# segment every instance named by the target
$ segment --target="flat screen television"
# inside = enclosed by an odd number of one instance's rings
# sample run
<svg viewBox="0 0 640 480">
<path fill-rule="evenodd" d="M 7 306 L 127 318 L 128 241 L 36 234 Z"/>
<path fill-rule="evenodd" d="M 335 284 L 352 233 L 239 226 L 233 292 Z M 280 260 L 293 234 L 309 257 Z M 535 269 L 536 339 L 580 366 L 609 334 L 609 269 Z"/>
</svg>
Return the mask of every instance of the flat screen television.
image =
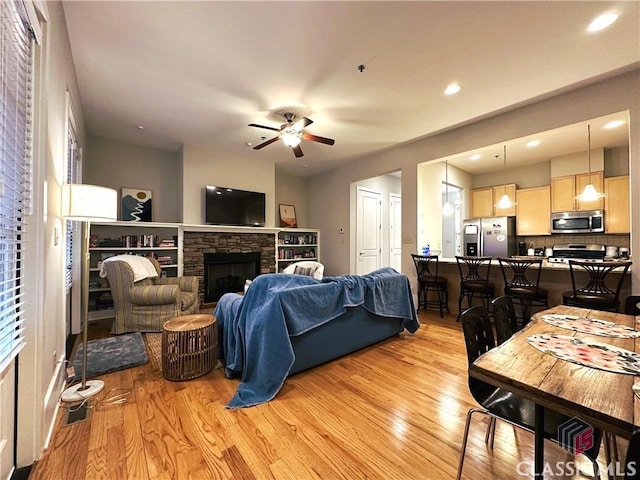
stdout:
<svg viewBox="0 0 640 480">
<path fill-rule="evenodd" d="M 265 226 L 265 193 L 241 190 L 225 187 L 211 185 L 207 185 L 205 191 L 205 219 L 207 224 L 222 225 L 245 226 Z"/>
</svg>

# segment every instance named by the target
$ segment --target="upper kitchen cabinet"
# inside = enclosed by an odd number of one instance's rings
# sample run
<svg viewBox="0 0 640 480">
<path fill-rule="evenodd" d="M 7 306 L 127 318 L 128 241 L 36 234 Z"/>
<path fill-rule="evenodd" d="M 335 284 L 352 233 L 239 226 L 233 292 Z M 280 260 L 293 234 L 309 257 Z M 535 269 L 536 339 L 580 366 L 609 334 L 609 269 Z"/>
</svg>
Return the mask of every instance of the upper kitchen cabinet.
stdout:
<svg viewBox="0 0 640 480">
<path fill-rule="evenodd" d="M 582 202 L 575 197 L 583 191 L 585 186 L 589 183 L 593 183 L 597 191 L 603 192 L 604 188 L 604 171 L 586 173 L 556 177 L 551 179 L 551 212 L 560 212 L 582 210 L 600 210 L 604 208 L 604 200 L 601 198 L 592 202 Z"/>
<path fill-rule="evenodd" d="M 629 177 L 627 174 L 622 176 L 610 177 L 604 178 L 605 206 L 605 233 L 630 233 L 630 200 Z"/>
<path fill-rule="evenodd" d="M 471 214 L 470 218 L 482 218 L 502 216 L 512 216 L 516 215 L 516 209 L 515 204 L 508 208 L 501 208 L 496 205 L 502 196 L 506 193 L 512 201 L 516 198 L 516 184 L 508 184 L 496 186 L 481 188 L 471 190 Z"/>
<path fill-rule="evenodd" d="M 549 185 L 523 189 L 518 189 L 516 193 L 516 231 L 518 236 L 537 235 L 545 235 L 550 234 L 550 217 L 551 189 Z"/>
</svg>

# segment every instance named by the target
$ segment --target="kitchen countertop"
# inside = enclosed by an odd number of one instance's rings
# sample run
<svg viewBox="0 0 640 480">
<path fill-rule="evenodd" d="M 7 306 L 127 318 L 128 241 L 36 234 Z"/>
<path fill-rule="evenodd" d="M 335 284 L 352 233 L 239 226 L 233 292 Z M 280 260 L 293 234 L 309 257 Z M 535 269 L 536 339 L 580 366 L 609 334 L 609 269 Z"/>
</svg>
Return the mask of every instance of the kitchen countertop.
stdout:
<svg viewBox="0 0 640 480">
<path fill-rule="evenodd" d="M 568 263 L 549 262 L 547 257 L 542 257 L 543 261 L 542 265 L 542 269 L 547 270 L 562 270 L 569 271 L 569 267 Z M 456 264 L 456 258 L 440 258 L 439 261 L 441 263 L 447 263 Z M 527 259 L 529 258 L 536 259 L 542 258 L 537 256 L 532 257 L 526 256 L 514 256 L 511 258 Z M 499 265 L 499 261 L 496 259 L 492 259 L 491 264 L 494 265 Z M 611 261 L 622 262 L 627 260 L 617 259 L 611 259 Z M 632 266 L 630 267 L 626 274 L 630 274 Z M 617 273 L 615 270 L 613 273 Z"/>
</svg>

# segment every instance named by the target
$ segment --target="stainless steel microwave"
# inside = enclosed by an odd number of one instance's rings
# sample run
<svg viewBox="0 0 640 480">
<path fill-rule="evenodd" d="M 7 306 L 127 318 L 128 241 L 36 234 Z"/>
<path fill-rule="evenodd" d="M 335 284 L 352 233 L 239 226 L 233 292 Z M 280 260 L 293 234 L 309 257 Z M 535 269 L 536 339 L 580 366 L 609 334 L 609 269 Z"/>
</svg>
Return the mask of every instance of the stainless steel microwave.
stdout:
<svg viewBox="0 0 640 480">
<path fill-rule="evenodd" d="M 604 215 L 602 210 L 592 210 L 590 211 L 576 211 L 557 213 L 551 213 L 551 233 L 597 233 L 604 232 Z"/>
</svg>

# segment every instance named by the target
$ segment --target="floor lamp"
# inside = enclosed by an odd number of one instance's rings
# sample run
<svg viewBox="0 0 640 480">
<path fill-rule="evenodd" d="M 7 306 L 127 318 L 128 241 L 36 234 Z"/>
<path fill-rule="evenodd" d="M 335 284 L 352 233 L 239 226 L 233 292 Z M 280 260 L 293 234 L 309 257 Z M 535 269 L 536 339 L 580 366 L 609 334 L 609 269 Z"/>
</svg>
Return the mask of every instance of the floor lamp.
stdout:
<svg viewBox="0 0 640 480">
<path fill-rule="evenodd" d="M 89 282 L 89 249 L 90 221 L 96 221 L 105 222 L 117 220 L 117 190 L 99 186 L 83 184 L 62 184 L 62 217 L 71 220 L 83 222 L 81 245 L 81 313 L 83 348 L 82 374 L 81 382 L 68 388 L 62 393 L 61 400 L 67 402 L 80 401 L 92 397 L 101 391 L 105 383 L 99 380 L 86 381 L 87 353 Z"/>
</svg>

